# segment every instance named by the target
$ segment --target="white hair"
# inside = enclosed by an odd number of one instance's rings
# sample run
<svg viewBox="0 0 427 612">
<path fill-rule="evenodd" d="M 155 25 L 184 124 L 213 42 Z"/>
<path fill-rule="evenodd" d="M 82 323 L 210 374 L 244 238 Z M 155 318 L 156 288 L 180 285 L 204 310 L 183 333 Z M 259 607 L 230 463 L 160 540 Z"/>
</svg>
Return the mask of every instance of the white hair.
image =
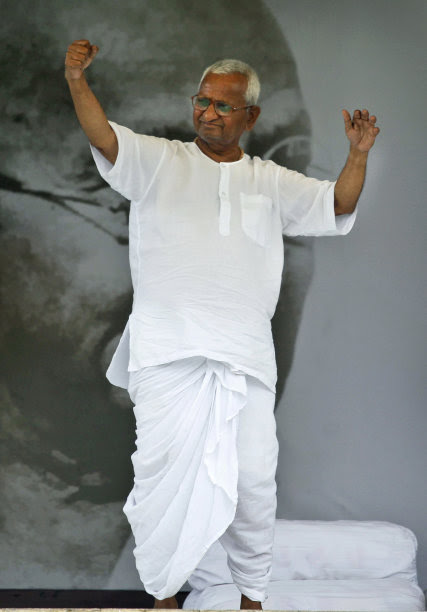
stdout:
<svg viewBox="0 0 427 612">
<path fill-rule="evenodd" d="M 260 84 L 258 76 L 255 70 L 248 64 L 239 60 L 231 59 L 224 59 L 216 62 L 204 70 L 199 86 L 200 86 L 206 76 L 211 73 L 216 74 L 223 74 L 240 73 L 247 77 L 247 88 L 245 94 L 245 99 L 248 105 L 256 105 L 260 92 Z"/>
</svg>

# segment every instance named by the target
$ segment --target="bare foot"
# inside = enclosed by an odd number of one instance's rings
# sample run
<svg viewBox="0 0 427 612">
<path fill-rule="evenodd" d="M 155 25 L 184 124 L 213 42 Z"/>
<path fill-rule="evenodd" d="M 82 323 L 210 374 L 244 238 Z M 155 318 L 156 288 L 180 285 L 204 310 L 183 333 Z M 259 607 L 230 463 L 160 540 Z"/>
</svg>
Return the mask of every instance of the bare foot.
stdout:
<svg viewBox="0 0 427 612">
<path fill-rule="evenodd" d="M 154 609 L 178 609 L 177 599 L 173 596 L 173 597 L 166 598 L 162 600 L 155 599 Z"/>
<path fill-rule="evenodd" d="M 241 602 L 240 609 L 243 610 L 250 609 L 261 610 L 263 609 L 260 601 L 253 601 L 249 599 L 249 598 L 242 594 L 241 598 Z"/>
</svg>

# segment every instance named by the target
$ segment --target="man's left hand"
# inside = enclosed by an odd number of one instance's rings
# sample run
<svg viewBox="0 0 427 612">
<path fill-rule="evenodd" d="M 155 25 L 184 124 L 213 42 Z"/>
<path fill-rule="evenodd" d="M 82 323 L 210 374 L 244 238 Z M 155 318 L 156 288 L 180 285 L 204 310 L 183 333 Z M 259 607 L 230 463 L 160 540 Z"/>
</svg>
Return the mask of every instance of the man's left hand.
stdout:
<svg viewBox="0 0 427 612">
<path fill-rule="evenodd" d="M 380 130 L 375 124 L 377 119 L 375 115 L 370 116 L 368 110 L 355 110 L 352 119 L 350 113 L 343 108 L 342 113 L 344 120 L 346 135 L 350 142 L 350 147 L 355 149 L 362 153 L 366 153 L 371 149 Z"/>
</svg>

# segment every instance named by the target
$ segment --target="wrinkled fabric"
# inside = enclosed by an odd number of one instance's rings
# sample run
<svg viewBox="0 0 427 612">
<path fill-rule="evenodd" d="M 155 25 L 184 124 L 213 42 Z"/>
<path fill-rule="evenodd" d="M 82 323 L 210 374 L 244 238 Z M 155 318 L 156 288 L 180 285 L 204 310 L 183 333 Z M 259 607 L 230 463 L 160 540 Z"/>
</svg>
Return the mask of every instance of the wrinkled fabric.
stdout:
<svg viewBox="0 0 427 612">
<path fill-rule="evenodd" d="M 191 576 L 211 545 L 218 540 L 226 552 L 230 570 L 238 590 L 254 601 L 265 601 L 271 572 L 275 517 L 277 504 L 275 475 L 277 467 L 278 449 L 274 411 L 275 395 L 260 381 L 239 371 L 232 371 L 227 364 L 199 356 L 157 366 L 147 367 L 131 375 L 129 393 L 135 404 L 137 450 L 132 456 L 135 474 L 134 486 L 123 509 L 133 530 L 136 545 L 134 552 L 137 568 L 146 591 L 160 599 L 174 595 Z"/>
<path fill-rule="evenodd" d="M 197 144 L 138 134 L 128 128 L 109 122 L 117 136 L 119 149 L 114 166 L 93 146 L 92 151 L 99 172 L 112 188 L 131 201 L 129 224 L 129 256 L 134 294 L 132 312 L 118 348 L 107 372 L 107 377 L 112 384 L 127 387 L 129 371 L 198 355 L 225 362 L 260 380 L 274 392 L 277 376 L 271 322 L 279 296 L 284 261 L 283 234 L 291 236 L 344 235 L 351 230 L 357 214 L 334 216 L 334 182 L 318 180 L 280 166 L 271 161 L 245 155 L 239 161 L 218 163 L 202 153 Z"/>
<path fill-rule="evenodd" d="M 146 591 L 160 599 L 174 595 L 193 571 L 212 543 L 222 535 L 234 518 L 237 502 L 238 464 L 236 442 L 239 413 L 246 404 L 246 379 L 243 373 L 232 372 L 224 363 L 202 357 L 194 357 L 166 364 L 144 368 L 131 374 L 129 393 L 135 404 L 134 411 L 136 420 L 137 448 L 132 457 L 135 476 L 134 485 L 123 509 L 132 528 L 136 544 L 134 552 L 137 568 Z"/>
<path fill-rule="evenodd" d="M 277 501 L 276 493 L 277 489 L 275 477 L 277 465 L 279 446 L 276 434 L 276 423 L 274 415 L 275 394 L 256 378 L 247 375 L 247 402 L 239 416 L 237 439 L 237 450 L 239 467 L 237 508 L 233 521 L 219 540 L 220 545 L 224 548 L 227 554 L 227 563 L 234 583 L 240 592 L 252 600 L 263 602 L 267 600 L 272 568 L 273 547 Z M 194 573 L 187 581 L 193 586 Z"/>
<path fill-rule="evenodd" d="M 271 582 L 269 587 L 270 595 L 268 601 L 268 610 L 320 611 L 339 612 L 356 610 L 360 612 L 406 612 L 425 611 L 425 600 L 423 592 L 420 587 L 404 579 L 386 578 L 387 579 L 319 580 L 284 580 Z M 240 606 L 240 598 L 232 584 L 219 584 L 200 591 L 192 591 L 185 600 L 182 610 L 237 610 Z"/>
</svg>

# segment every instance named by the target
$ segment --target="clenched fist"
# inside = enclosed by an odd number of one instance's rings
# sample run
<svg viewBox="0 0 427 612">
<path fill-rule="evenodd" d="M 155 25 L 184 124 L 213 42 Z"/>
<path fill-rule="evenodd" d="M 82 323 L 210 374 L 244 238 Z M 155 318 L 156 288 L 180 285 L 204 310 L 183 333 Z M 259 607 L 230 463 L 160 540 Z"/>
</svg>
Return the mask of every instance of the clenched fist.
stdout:
<svg viewBox="0 0 427 612">
<path fill-rule="evenodd" d="M 91 63 L 99 49 L 97 46 L 93 45 L 92 46 L 88 40 L 77 40 L 70 44 L 66 53 L 65 64 L 65 77 L 69 80 L 76 80 L 80 78 L 83 72 Z"/>
</svg>

